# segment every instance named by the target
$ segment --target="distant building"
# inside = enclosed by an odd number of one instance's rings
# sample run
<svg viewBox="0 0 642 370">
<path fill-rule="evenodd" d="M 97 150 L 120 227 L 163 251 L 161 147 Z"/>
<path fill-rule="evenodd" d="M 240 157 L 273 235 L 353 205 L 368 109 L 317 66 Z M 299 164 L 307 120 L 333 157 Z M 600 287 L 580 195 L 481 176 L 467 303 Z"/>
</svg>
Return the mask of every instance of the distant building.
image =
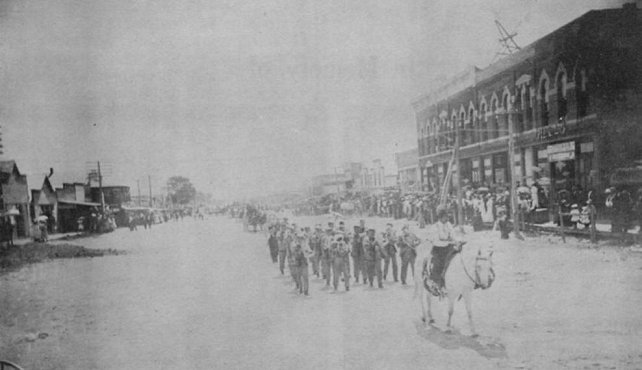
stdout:
<svg viewBox="0 0 642 370">
<path fill-rule="evenodd" d="M 88 221 L 92 213 L 97 213 L 100 207 L 100 203 L 96 202 L 91 202 L 90 193 L 90 187 L 82 183 L 63 183 L 63 187 L 56 190 L 58 201 L 58 228 L 60 232 L 66 232 L 79 231 L 79 224 L 82 223 L 85 230 L 88 229 Z"/>
<path fill-rule="evenodd" d="M 42 216 L 47 218 L 46 222 L 47 228 L 50 233 L 55 233 L 58 229 L 57 225 L 58 213 L 58 201 L 56 192 L 51 183 L 48 176 L 45 176 L 42 185 L 40 189 L 31 189 L 31 209 L 34 219 L 37 219 Z"/>
<path fill-rule="evenodd" d="M 395 153 L 395 159 L 397 167 L 399 187 L 402 192 L 418 191 L 422 190 L 419 178 L 418 153 L 418 149 L 414 148 L 403 152 Z"/>
<path fill-rule="evenodd" d="M 26 175 L 21 174 L 14 160 L 7 160 L 5 161 L 0 161 L 0 211 L 2 211 L 3 218 L 12 220 L 14 224 L 14 235 L 22 237 L 30 236 L 31 227 L 30 229 L 31 221 L 29 202 L 29 193 Z"/>
<path fill-rule="evenodd" d="M 329 174 L 314 176 L 311 181 L 311 195 L 316 196 L 323 196 L 334 193 L 334 194 L 338 194 L 342 193 L 346 191 L 346 182 L 350 180 L 345 174 L 341 173 L 335 174 Z"/>
<path fill-rule="evenodd" d="M 128 225 L 128 219 L 127 214 L 123 208 L 123 205 L 131 201 L 130 187 L 126 186 L 102 186 L 102 192 L 105 205 L 108 206 L 112 213 L 114 214 L 116 222 L 119 227 Z M 100 188 L 92 186 L 90 190 L 90 197 L 92 202 L 97 203 L 101 203 L 101 195 Z"/>
<path fill-rule="evenodd" d="M 360 190 L 369 191 L 382 191 L 386 187 L 385 180 L 385 170 L 383 165 L 380 159 L 375 159 L 370 166 L 363 166 L 361 171 L 359 187 Z"/>
</svg>

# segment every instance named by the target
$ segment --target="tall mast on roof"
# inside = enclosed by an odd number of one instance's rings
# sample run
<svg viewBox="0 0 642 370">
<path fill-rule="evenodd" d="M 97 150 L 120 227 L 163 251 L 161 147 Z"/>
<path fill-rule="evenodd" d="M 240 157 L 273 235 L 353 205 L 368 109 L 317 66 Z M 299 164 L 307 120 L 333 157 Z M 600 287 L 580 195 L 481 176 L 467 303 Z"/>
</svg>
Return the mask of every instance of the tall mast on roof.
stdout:
<svg viewBox="0 0 642 370">
<path fill-rule="evenodd" d="M 498 40 L 500 44 L 501 49 L 496 55 L 495 60 L 499 57 L 509 55 L 516 51 L 522 50 L 513 38 L 518 34 L 516 32 L 510 33 L 506 30 L 504 26 L 498 21 L 500 20 L 495 20 L 495 24 L 498 30 L 500 36 Z"/>
</svg>

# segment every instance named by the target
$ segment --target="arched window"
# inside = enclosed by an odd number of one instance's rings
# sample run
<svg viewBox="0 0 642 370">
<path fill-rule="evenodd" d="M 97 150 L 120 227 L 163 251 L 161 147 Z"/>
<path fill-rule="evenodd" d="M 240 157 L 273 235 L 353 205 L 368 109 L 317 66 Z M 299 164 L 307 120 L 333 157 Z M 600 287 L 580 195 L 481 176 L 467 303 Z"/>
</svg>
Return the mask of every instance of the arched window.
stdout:
<svg viewBox="0 0 642 370">
<path fill-rule="evenodd" d="M 577 68 L 575 76 L 575 84 L 577 104 L 577 115 L 579 119 L 587 115 L 589 102 L 587 88 L 587 84 L 588 80 L 587 78 L 585 69 L 581 68 Z"/>
<path fill-rule="evenodd" d="M 503 112 L 498 118 L 498 125 L 499 137 L 508 135 L 509 113 L 509 94 L 505 93 L 502 98 L 502 102 Z"/>
<path fill-rule="evenodd" d="M 557 112 L 557 122 L 565 122 L 568 111 L 567 108 L 566 89 L 566 85 L 567 81 L 565 70 L 562 70 L 558 72 L 556 80 L 556 84 Z"/>
<path fill-rule="evenodd" d="M 498 102 L 496 97 L 494 97 L 491 101 L 491 118 L 489 124 L 489 139 L 493 139 L 498 137 L 498 126 L 497 122 L 498 106 Z"/>
<path fill-rule="evenodd" d="M 488 140 L 487 123 L 487 109 L 486 104 L 484 101 L 481 105 L 480 110 L 479 124 L 480 128 L 480 142 L 484 142 L 484 141 Z"/>
<path fill-rule="evenodd" d="M 471 108 L 469 108 L 468 117 L 468 121 L 469 123 L 466 128 L 467 130 L 467 136 L 469 137 L 470 143 L 476 143 L 478 140 L 478 135 L 477 126 L 475 122 L 474 110 L 471 106 Z"/>
<path fill-rule="evenodd" d="M 549 123 L 549 115 L 548 96 L 549 84 L 548 77 L 544 75 L 540 81 L 539 92 L 540 112 L 541 126 L 547 126 Z"/>
<path fill-rule="evenodd" d="M 523 88 L 522 106 L 525 108 L 523 113 L 524 117 L 524 125 L 523 123 L 524 130 L 529 130 L 533 128 L 532 119 L 532 113 L 531 92 L 531 88 L 529 84 L 525 84 Z"/>
</svg>

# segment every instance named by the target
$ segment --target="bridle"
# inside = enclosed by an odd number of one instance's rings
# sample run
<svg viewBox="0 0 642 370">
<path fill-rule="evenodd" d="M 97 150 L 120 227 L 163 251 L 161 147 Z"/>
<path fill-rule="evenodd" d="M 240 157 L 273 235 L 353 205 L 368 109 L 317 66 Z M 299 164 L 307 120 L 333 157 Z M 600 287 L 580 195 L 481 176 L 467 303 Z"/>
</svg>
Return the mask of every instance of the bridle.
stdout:
<svg viewBox="0 0 642 370">
<path fill-rule="evenodd" d="M 460 259 L 465 273 L 471 280 L 475 284 L 475 288 L 480 287 L 486 289 L 490 287 L 495 278 L 494 270 L 490 266 L 490 273 L 488 286 L 484 288 L 481 284 L 481 279 L 478 271 L 479 261 L 489 261 L 489 257 L 484 257 L 477 253 L 475 260 L 475 277 L 473 278 L 466 267 L 463 257 L 463 255 L 460 251 Z"/>
</svg>

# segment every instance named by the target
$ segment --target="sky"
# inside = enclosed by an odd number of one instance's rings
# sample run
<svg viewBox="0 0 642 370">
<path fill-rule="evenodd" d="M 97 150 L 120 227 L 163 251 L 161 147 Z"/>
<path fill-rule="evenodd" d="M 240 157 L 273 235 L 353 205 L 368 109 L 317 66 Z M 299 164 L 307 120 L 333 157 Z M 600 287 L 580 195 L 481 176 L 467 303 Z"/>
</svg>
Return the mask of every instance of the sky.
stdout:
<svg viewBox="0 0 642 370">
<path fill-rule="evenodd" d="M 472 65 L 485 68 L 500 50 L 494 19 L 500 20 L 509 31 L 517 32 L 516 41 L 523 47 L 592 9 L 621 6 L 625 0 L 410 0 L 405 1 L 293 0 L 232 1 L 228 0 L 0 0 L 0 122 L 4 152 L 1 159 L 15 159 L 21 171 L 27 174 L 30 188 L 39 188 L 45 175 L 54 167 L 53 184 L 83 180 L 99 160 L 108 185 L 130 185 L 135 195 L 138 180 L 142 189 L 148 189 L 150 177 L 154 193 L 160 192 L 170 175 L 187 176 L 199 191 L 211 193 L 217 198 L 249 196 L 299 188 L 313 175 L 333 172 L 335 167 L 349 161 L 370 163 L 381 158 L 388 173 L 395 173 L 393 153 L 417 147 L 412 102 L 443 81 Z"/>
</svg>

